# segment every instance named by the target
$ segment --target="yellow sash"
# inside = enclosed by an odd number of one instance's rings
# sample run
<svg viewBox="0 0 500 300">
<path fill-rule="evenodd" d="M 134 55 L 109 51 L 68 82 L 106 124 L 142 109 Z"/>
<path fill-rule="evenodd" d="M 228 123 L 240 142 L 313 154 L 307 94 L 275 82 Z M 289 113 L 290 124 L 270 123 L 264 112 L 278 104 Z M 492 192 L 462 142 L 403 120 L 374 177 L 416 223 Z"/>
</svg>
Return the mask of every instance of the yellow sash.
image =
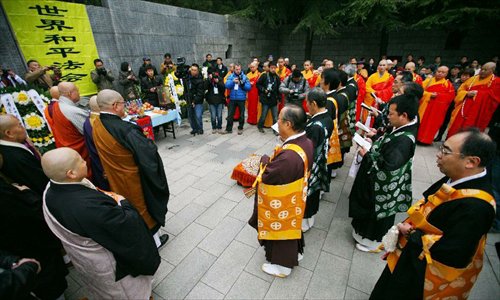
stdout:
<svg viewBox="0 0 500 300">
<path fill-rule="evenodd" d="M 495 200 L 490 194 L 480 190 L 470 189 L 463 189 L 457 190 L 445 184 L 433 195 L 429 196 L 427 203 L 424 198 L 416 202 L 408 211 L 409 218 L 403 222 L 410 223 L 416 228 L 426 233 L 422 236 L 423 250 L 419 257 L 421 259 L 426 259 L 427 264 L 425 276 L 424 293 L 424 299 L 440 299 L 449 296 L 458 296 L 458 299 L 466 299 L 482 268 L 483 255 L 486 238 L 485 234 L 479 242 L 476 252 L 469 265 L 464 268 L 456 268 L 445 265 L 437 261 L 432 259 L 430 252 L 432 245 L 440 239 L 443 235 L 442 231 L 435 227 L 427 221 L 427 217 L 435 208 L 443 203 L 452 201 L 468 197 L 474 197 L 485 201 L 495 207 Z M 397 250 L 389 254 L 387 258 L 388 268 L 393 272 L 403 249 L 406 245 L 407 241 L 405 237 L 400 235 L 398 242 L 399 246 Z"/>
<path fill-rule="evenodd" d="M 260 171 L 256 181 L 258 184 L 258 239 L 263 240 L 283 240 L 300 239 L 302 234 L 301 225 L 305 208 L 305 203 L 307 194 L 308 162 L 306 154 L 302 148 L 295 144 L 287 144 L 276 150 L 271 160 L 282 150 L 291 150 L 296 152 L 302 159 L 304 163 L 304 176 L 301 178 L 291 183 L 280 185 L 270 185 L 262 183 L 262 177 L 265 167 L 261 165 Z"/>
<path fill-rule="evenodd" d="M 330 101 L 332 101 L 336 109 L 336 117 L 333 121 L 333 128 L 331 136 L 330 136 L 328 153 L 327 158 L 327 164 L 330 165 L 330 164 L 342 161 L 341 149 L 340 144 L 338 129 L 338 121 L 339 117 L 338 112 L 338 105 L 336 100 L 332 97 L 330 97 L 326 98 Z"/>
</svg>

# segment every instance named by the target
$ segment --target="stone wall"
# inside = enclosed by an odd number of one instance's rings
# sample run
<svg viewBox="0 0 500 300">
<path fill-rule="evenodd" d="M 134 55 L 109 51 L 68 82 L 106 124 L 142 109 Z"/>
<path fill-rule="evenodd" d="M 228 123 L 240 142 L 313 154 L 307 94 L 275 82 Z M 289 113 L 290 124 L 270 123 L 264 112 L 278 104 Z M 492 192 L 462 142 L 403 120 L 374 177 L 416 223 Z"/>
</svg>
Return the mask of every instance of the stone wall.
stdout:
<svg viewBox="0 0 500 300">
<path fill-rule="evenodd" d="M 26 70 L 23 58 L 18 49 L 16 43 L 15 39 L 11 30 L 4 11 L 0 4 L 0 64 L 3 68 L 10 67 L 21 76 L 23 76 Z"/>
</svg>

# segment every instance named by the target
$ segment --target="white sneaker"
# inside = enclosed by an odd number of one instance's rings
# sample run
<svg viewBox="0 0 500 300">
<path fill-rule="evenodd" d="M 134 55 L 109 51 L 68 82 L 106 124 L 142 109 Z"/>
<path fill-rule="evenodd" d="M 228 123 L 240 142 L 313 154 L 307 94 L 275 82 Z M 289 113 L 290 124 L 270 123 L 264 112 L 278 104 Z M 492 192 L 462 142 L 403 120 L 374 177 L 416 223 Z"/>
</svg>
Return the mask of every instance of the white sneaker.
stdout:
<svg viewBox="0 0 500 300">
<path fill-rule="evenodd" d="M 321 200 L 323 197 L 325 193 L 326 192 L 320 191 L 320 195 L 319 199 Z"/>
<path fill-rule="evenodd" d="M 374 253 L 378 253 L 382 251 L 381 250 L 380 248 L 372 249 L 368 248 L 368 247 L 358 243 L 357 242 L 356 247 L 357 249 L 364 252 Z"/>
<path fill-rule="evenodd" d="M 310 228 L 308 219 L 304 218 L 302 221 L 302 223 L 301 228 L 303 232 L 307 232 Z"/>
<path fill-rule="evenodd" d="M 284 267 L 276 264 L 264 263 L 262 266 L 262 271 L 266 273 L 277 277 L 284 278 L 290 275 L 292 269 L 290 268 Z"/>
<path fill-rule="evenodd" d="M 303 259 L 303 255 L 300 253 L 298 253 L 298 261 L 301 261 Z"/>
<path fill-rule="evenodd" d="M 332 171 L 331 176 L 332 180 L 333 179 L 337 177 L 337 173 L 334 169 L 334 171 Z"/>
<path fill-rule="evenodd" d="M 308 219 L 308 224 L 310 228 L 312 228 L 314 224 L 315 218 L 314 220 L 314 216 L 312 216 L 312 217 Z"/>
</svg>

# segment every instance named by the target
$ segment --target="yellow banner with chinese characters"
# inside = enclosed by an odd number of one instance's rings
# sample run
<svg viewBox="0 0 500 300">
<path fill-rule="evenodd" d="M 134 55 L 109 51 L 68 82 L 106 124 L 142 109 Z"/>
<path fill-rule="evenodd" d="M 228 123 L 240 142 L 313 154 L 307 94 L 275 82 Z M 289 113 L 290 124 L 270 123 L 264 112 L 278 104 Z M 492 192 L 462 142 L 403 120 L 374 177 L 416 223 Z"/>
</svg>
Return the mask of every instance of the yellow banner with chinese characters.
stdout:
<svg viewBox="0 0 500 300">
<path fill-rule="evenodd" d="M 97 92 L 96 86 L 90 78 L 90 71 L 94 69 L 93 61 L 98 55 L 91 26 L 88 17 L 85 5 L 64 2 L 37 0 L 1 0 L 3 7 L 24 57 L 26 61 L 32 59 L 36 60 L 43 66 L 55 66 L 61 70 L 62 74 L 61 81 L 73 82 L 79 87 L 81 95 L 91 95 Z"/>
</svg>

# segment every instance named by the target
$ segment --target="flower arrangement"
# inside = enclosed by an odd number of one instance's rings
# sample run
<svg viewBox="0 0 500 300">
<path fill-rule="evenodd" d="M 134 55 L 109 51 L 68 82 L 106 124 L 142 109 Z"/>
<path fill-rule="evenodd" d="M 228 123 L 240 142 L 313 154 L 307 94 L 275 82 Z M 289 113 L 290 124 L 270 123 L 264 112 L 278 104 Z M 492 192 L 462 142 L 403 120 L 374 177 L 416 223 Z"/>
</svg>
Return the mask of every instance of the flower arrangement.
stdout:
<svg viewBox="0 0 500 300">
<path fill-rule="evenodd" d="M 38 109 L 30 95 L 24 90 L 16 90 L 11 92 L 15 105 L 21 117 L 29 138 L 42 154 L 50 150 L 55 148 L 55 140 L 42 114 Z M 40 96 L 45 107 L 51 101 L 45 95 L 41 94 Z M 1 114 L 5 114 L 6 112 L 4 107 L 2 107 Z M 1 92 L 7 92 L 5 89 Z"/>
</svg>

